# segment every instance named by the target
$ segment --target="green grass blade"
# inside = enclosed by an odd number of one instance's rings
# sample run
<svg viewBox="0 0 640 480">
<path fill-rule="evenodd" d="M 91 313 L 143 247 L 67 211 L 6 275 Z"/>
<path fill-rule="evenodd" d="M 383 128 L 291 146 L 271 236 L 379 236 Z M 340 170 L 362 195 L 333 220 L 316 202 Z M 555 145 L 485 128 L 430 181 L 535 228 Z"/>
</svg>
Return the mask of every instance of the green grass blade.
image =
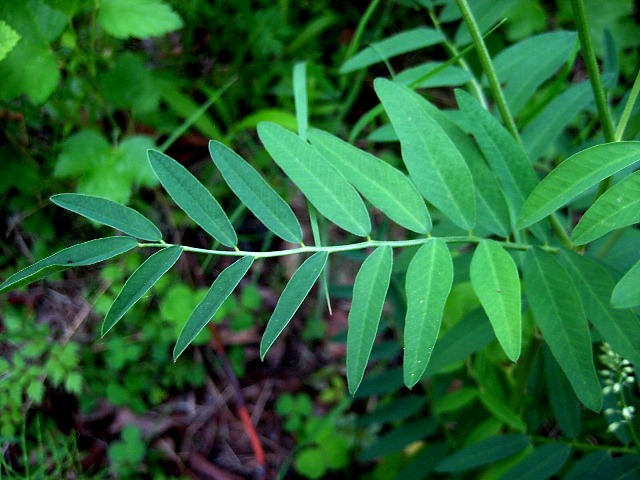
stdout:
<svg viewBox="0 0 640 480">
<path fill-rule="evenodd" d="M 398 224 L 417 233 L 428 233 L 432 226 L 430 216 L 424 201 L 415 187 L 407 177 L 392 166 L 370 154 L 326 132 L 313 129 L 307 133 L 312 144 L 325 159 L 330 163 L 370 202 Z"/>
<path fill-rule="evenodd" d="M 152 255 L 139 266 L 125 283 L 121 291 L 116 298 L 105 318 L 102 327 L 102 335 L 104 336 L 129 310 L 177 261 L 182 253 L 183 249 L 181 246 L 172 246 L 158 251 Z"/>
<path fill-rule="evenodd" d="M 616 308 L 623 308 L 634 307 L 640 304 L 640 261 L 631 267 L 614 288 L 611 297 L 611 304 Z"/>
<path fill-rule="evenodd" d="M 340 173 L 330 164 L 309 144 L 293 133 L 276 124 L 265 122 L 258 125 L 258 134 L 266 149 L 275 161 L 322 215 L 342 228 L 356 235 L 365 237 L 372 231 L 368 213 L 363 201 L 355 190 Z"/>
<path fill-rule="evenodd" d="M 473 179 L 470 171 L 457 147 L 438 123 L 429 113 L 426 100 L 412 90 L 379 77 L 374 82 L 374 87 L 391 121 L 401 143 L 402 156 L 411 177 L 421 194 L 457 225 L 468 231 L 475 225 L 475 198 Z"/>
<path fill-rule="evenodd" d="M 446 457 L 436 466 L 435 471 L 447 473 L 454 472 L 460 472 L 476 468 L 485 465 L 491 464 L 514 455 L 529 446 L 531 441 L 528 436 L 516 434 L 489 437 L 479 442 L 464 448 Z"/>
<path fill-rule="evenodd" d="M 569 274 L 553 256 L 537 249 L 530 249 L 526 256 L 523 267 L 526 296 L 535 319 L 554 357 L 565 373 L 577 396 L 584 405 L 594 411 L 599 411 L 602 405 L 602 394 L 600 384 L 596 373 L 592 354 L 591 337 L 579 294 Z"/>
<path fill-rule="evenodd" d="M 404 359 L 403 372 L 405 385 L 411 388 L 419 381 L 427 366 L 440 329 L 444 306 L 453 282 L 453 266 L 450 253 L 445 242 L 439 239 L 431 239 L 418 250 L 409 265 L 406 276 L 407 309 L 404 333 Z"/>
<path fill-rule="evenodd" d="M 215 314 L 223 303 L 233 291 L 244 276 L 254 261 L 254 257 L 246 256 L 237 261 L 221 272 L 212 285 L 203 299 L 192 313 L 181 331 L 174 348 L 173 353 L 174 362 L 179 357 L 211 319 Z"/>
<path fill-rule="evenodd" d="M 518 221 L 518 228 L 526 227 L 549 215 L 566 204 L 575 197 L 605 179 L 640 160 L 640 142 L 618 142 L 598 145 L 584 150 L 568 158 L 552 171 L 535 189 L 527 199 L 521 210 Z"/>
<path fill-rule="evenodd" d="M 0 293 L 2 293 L 33 282 L 53 273 L 65 270 L 71 267 L 92 265 L 114 257 L 136 247 L 139 243 L 132 237 L 117 236 L 119 237 L 110 237 L 93 240 L 69 247 L 39 261 L 19 271 L 0 284 Z"/>
<path fill-rule="evenodd" d="M 520 280 L 515 262 L 512 258 L 497 242 L 490 240 L 482 240 L 476 249 L 470 265 L 470 276 L 473 288 L 477 295 L 494 329 L 497 338 L 509 359 L 515 362 L 520 357 L 521 341 L 521 295 Z"/>
<path fill-rule="evenodd" d="M 227 247 L 234 247 L 237 243 L 237 237 L 230 220 L 212 195 L 186 168 L 170 157 L 158 151 L 148 150 L 148 156 L 152 169 L 167 192 L 179 207 L 198 225 L 215 239 Z"/>
<path fill-rule="evenodd" d="M 286 241 L 293 243 L 302 243 L 302 233 L 300 225 L 295 215 L 289 206 L 260 175 L 255 169 L 240 156 L 232 150 L 219 142 L 211 141 L 209 147 L 211 157 L 231 189 L 247 208 L 271 231 Z"/>
<path fill-rule="evenodd" d="M 307 296 L 326 264 L 328 256 L 327 252 L 321 251 L 308 258 L 298 269 L 287 284 L 279 299 L 275 309 L 268 323 L 260 344 L 260 354 L 262 360 L 272 345 L 287 325 L 304 300 Z"/>
<path fill-rule="evenodd" d="M 353 299 L 348 318 L 347 349 L 346 359 L 347 371 L 347 379 L 349 391 L 353 395 L 360 384 L 373 346 L 390 280 L 393 258 L 392 248 L 388 246 L 381 246 L 374 251 L 363 263 L 356 277 L 353 292 Z"/>
<path fill-rule="evenodd" d="M 137 211 L 133 209 L 107 199 L 95 196 L 71 193 L 53 195 L 50 199 L 54 204 L 83 216 L 89 219 L 114 228 L 130 236 L 150 241 L 159 241 L 163 238 L 160 230 L 149 220 Z"/>
<path fill-rule="evenodd" d="M 606 234 L 613 230 L 631 225 L 640 222 L 640 171 L 636 171 L 612 187 L 599 197 L 585 213 L 574 229 L 571 238 L 575 245 L 582 245 L 588 243 Z"/>
</svg>

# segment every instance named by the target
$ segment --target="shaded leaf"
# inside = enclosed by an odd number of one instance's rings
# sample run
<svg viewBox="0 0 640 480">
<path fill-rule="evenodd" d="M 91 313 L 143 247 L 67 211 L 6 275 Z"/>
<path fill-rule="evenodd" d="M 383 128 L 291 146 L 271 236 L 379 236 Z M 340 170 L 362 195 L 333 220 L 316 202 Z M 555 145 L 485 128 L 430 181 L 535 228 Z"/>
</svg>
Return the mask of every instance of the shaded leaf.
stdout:
<svg viewBox="0 0 640 480">
<path fill-rule="evenodd" d="M 197 224 L 219 242 L 229 247 L 237 245 L 237 237 L 230 220 L 212 195 L 186 168 L 170 157 L 158 151 L 150 150 L 148 154 L 149 161 L 154 172 L 167 192 L 181 209 Z"/>
<path fill-rule="evenodd" d="M 508 435 L 494 436 L 462 449 L 444 458 L 436 467 L 436 472 L 459 472 L 490 464 L 509 457 L 523 450 L 530 445 L 530 438 L 524 435 L 512 434 Z"/>
<path fill-rule="evenodd" d="M 479 395 L 479 400 L 488 411 L 496 418 L 514 430 L 523 433 L 526 431 L 526 425 L 522 419 L 506 404 L 500 399 L 486 391 L 482 391 Z"/>
<path fill-rule="evenodd" d="M 427 401 L 422 395 L 406 395 L 398 398 L 378 407 L 373 412 L 362 414 L 357 417 L 356 421 L 359 426 L 379 425 L 404 420 L 418 412 Z"/>
<path fill-rule="evenodd" d="M 542 348 L 545 381 L 546 385 L 546 390 L 550 403 L 552 411 L 557 421 L 565 436 L 569 438 L 576 438 L 580 433 L 580 421 L 581 407 L 569 382 L 562 370 L 555 360 L 548 346 L 543 343 Z"/>
<path fill-rule="evenodd" d="M 287 284 L 277 303 L 274 312 L 269 320 L 261 341 L 260 348 L 260 355 L 262 360 L 271 346 L 285 328 L 308 294 L 325 266 L 328 256 L 327 252 L 321 251 L 308 258 L 297 270 L 293 275 Z"/>
<path fill-rule="evenodd" d="M 152 255 L 141 264 L 133 273 L 125 283 L 121 291 L 116 298 L 105 318 L 102 327 L 102 335 L 104 336 L 129 310 L 138 300 L 144 296 L 153 285 L 177 262 L 183 251 L 182 246 L 171 246 L 160 250 Z"/>
<path fill-rule="evenodd" d="M 394 429 L 377 439 L 361 452 L 357 459 L 363 462 L 398 451 L 412 443 L 428 436 L 435 432 L 438 426 L 438 420 L 434 417 L 420 418 L 406 423 Z"/>
<path fill-rule="evenodd" d="M 621 308 L 633 307 L 640 304 L 640 260 L 629 269 L 629 270 L 615 286 L 611 296 L 611 302 L 614 307 Z"/>
<path fill-rule="evenodd" d="M 565 463 L 569 455 L 571 448 L 569 444 L 556 442 L 550 444 L 542 445 L 536 448 L 524 458 L 506 472 L 501 478 L 501 480 L 545 480 L 556 474 L 562 467 Z"/>
<path fill-rule="evenodd" d="M 138 241 L 130 237 L 118 236 L 120 237 L 110 237 L 93 240 L 69 247 L 35 263 L 16 273 L 0 284 L 0 294 L 35 281 L 53 273 L 65 270 L 71 267 L 92 265 L 114 257 L 138 246 Z"/>
</svg>

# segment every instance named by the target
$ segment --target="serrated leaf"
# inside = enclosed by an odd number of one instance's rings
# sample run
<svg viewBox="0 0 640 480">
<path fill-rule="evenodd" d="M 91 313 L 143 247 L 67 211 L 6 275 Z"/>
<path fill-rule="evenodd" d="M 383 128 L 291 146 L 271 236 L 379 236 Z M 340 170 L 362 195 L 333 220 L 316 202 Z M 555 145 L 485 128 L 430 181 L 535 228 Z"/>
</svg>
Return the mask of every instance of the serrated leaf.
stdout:
<svg viewBox="0 0 640 480">
<path fill-rule="evenodd" d="M 0 294 L 35 281 L 52 273 L 62 271 L 72 267 L 92 265 L 119 255 L 136 247 L 138 243 L 134 238 L 122 236 L 118 237 L 110 237 L 93 240 L 69 247 L 35 263 L 13 275 L 0 285 Z"/>
<path fill-rule="evenodd" d="M 475 223 L 475 211 L 474 186 L 471 173 L 458 149 L 446 133 L 425 107 L 426 100 L 412 90 L 379 77 L 374 82 L 374 87 L 391 121 L 400 141 L 403 159 L 411 177 L 421 194 L 457 225 L 469 231 Z"/>
<path fill-rule="evenodd" d="M 2 61 L 7 55 L 16 45 L 21 38 L 21 35 L 17 32 L 8 24 L 4 21 L 0 21 L 0 61 Z"/>
<path fill-rule="evenodd" d="M 126 0 L 101 0 L 96 21 L 111 35 L 118 38 L 126 38 L 131 37 L 141 39 L 149 37 L 159 36 L 182 27 L 183 23 L 179 15 L 166 3 L 161 0 L 137 0 L 133 2 Z"/>
<path fill-rule="evenodd" d="M 442 42 L 445 38 L 441 33 L 433 29 L 421 27 L 396 34 L 377 42 L 375 42 L 346 61 L 339 69 L 339 73 L 343 74 L 352 72 L 389 59 L 395 56 Z"/>
<path fill-rule="evenodd" d="M 328 219 L 347 231 L 360 236 L 367 236 L 371 230 L 370 219 L 366 208 L 362 200 L 355 190 L 340 173 L 330 164 L 309 144 L 302 140 L 298 136 L 278 125 L 267 122 L 258 124 L 258 134 L 263 144 L 271 156 L 284 172 L 297 186 L 318 211 Z"/>
<path fill-rule="evenodd" d="M 545 383 L 548 396 L 552 411 L 564 435 L 569 438 L 576 438 L 580 433 L 580 422 L 581 406 L 568 380 L 560 367 L 555 360 L 548 346 L 543 343 L 542 348 Z"/>
<path fill-rule="evenodd" d="M 451 289 L 453 278 L 453 266 L 450 253 L 445 242 L 440 239 L 429 239 L 416 253 L 409 265 L 406 276 L 407 309 L 404 332 L 404 359 L 403 368 L 405 384 L 410 388 L 419 381 L 427 366 L 439 332 L 445 303 Z"/>
<path fill-rule="evenodd" d="M 573 242 L 578 245 L 583 245 L 600 237 L 613 230 L 631 225 L 640 222 L 640 171 L 636 171 L 602 194 L 585 213 L 574 229 L 571 237 Z"/>
<path fill-rule="evenodd" d="M 640 261 L 639 261 L 631 267 L 614 288 L 611 297 L 611 304 L 616 308 L 626 308 L 640 305 Z"/>
<path fill-rule="evenodd" d="M 415 187 L 407 177 L 392 166 L 370 154 L 353 146 L 326 132 L 313 129 L 308 132 L 308 136 L 312 144 L 320 153 L 331 164 L 370 202 L 398 224 L 418 233 L 428 233 L 432 226 L 430 217 L 424 201 Z"/>
<path fill-rule="evenodd" d="M 507 471 L 501 478 L 501 480 L 546 480 L 556 474 L 562 467 L 565 463 L 571 450 L 570 445 L 565 443 L 552 443 L 537 447 L 523 459 Z"/>
<path fill-rule="evenodd" d="M 521 345 L 521 296 L 520 281 L 516 264 L 512 258 L 497 242 L 487 239 L 481 241 L 474 253 L 470 267 L 470 276 L 473 288 L 477 295 L 494 329 L 497 338 L 508 357 L 515 362 L 519 358 Z"/>
<path fill-rule="evenodd" d="M 116 298 L 105 318 L 102 327 L 102 335 L 104 336 L 129 310 L 177 261 L 183 252 L 183 247 L 174 245 L 160 250 L 152 255 L 137 268 L 125 283 L 121 291 Z"/>
<path fill-rule="evenodd" d="M 393 260 L 393 252 L 390 246 L 381 246 L 376 249 L 363 263 L 356 277 L 353 292 L 353 299 L 348 318 L 347 349 L 346 358 L 348 387 L 351 394 L 354 394 L 363 378 L 378 328 L 379 321 L 389 285 Z"/>
<path fill-rule="evenodd" d="M 158 151 L 148 150 L 149 161 L 154 172 L 167 192 L 181 209 L 197 224 L 218 241 L 228 247 L 234 247 L 237 243 L 237 237 L 230 220 L 212 195 L 186 168 L 170 157 Z"/>
<path fill-rule="evenodd" d="M 640 319 L 629 310 L 612 308 L 610 300 L 615 284 L 611 276 L 605 267 L 592 258 L 563 249 L 559 258 L 571 276 L 580 294 L 587 318 L 606 342 L 608 342 L 615 351 L 636 365 L 640 365 Z"/>
<path fill-rule="evenodd" d="M 453 472 L 459 472 L 494 463 L 498 461 L 509 457 L 523 450 L 530 445 L 530 438 L 524 435 L 514 434 L 489 437 L 479 442 L 464 448 L 446 457 L 436 466 L 435 471 L 448 473 Z"/>
<path fill-rule="evenodd" d="M 619 142 L 598 145 L 584 150 L 568 158 L 552 171 L 535 189 L 527 199 L 521 210 L 518 221 L 518 228 L 527 227 L 550 214 L 567 203 L 573 198 L 605 179 L 640 160 L 640 142 Z"/>
<path fill-rule="evenodd" d="M 302 233 L 300 225 L 295 215 L 289 206 L 260 175 L 254 168 L 235 152 L 219 142 L 211 141 L 209 145 L 210 155 L 229 186 L 242 202 L 267 228 L 286 241 L 293 243 L 302 243 Z"/>
<path fill-rule="evenodd" d="M 54 204 L 100 223 L 117 229 L 130 236 L 150 241 L 159 241 L 163 238 L 160 230 L 149 220 L 137 211 L 133 209 L 107 199 L 96 196 L 68 193 L 55 195 L 49 198 Z"/>
<path fill-rule="evenodd" d="M 208 291 L 206 295 L 191 314 L 180 333 L 173 351 L 173 359 L 176 360 L 191 343 L 216 313 L 220 307 L 233 291 L 244 276 L 254 261 L 254 257 L 246 256 L 235 262 L 220 273 Z"/>
<path fill-rule="evenodd" d="M 262 360 L 272 345 L 287 325 L 306 297 L 322 271 L 326 263 L 328 256 L 327 251 L 321 251 L 308 258 L 297 270 L 293 275 L 287 284 L 277 303 L 276 307 L 268 323 L 260 344 L 260 354 Z"/>
<path fill-rule="evenodd" d="M 555 258 L 549 254 L 534 248 L 527 253 L 523 267 L 526 295 L 535 319 L 554 357 L 564 372 L 581 402 L 593 411 L 599 411 L 602 405 L 602 394 L 599 381 L 596 373 L 592 354 L 591 339 L 580 296 L 569 274 Z"/>
</svg>

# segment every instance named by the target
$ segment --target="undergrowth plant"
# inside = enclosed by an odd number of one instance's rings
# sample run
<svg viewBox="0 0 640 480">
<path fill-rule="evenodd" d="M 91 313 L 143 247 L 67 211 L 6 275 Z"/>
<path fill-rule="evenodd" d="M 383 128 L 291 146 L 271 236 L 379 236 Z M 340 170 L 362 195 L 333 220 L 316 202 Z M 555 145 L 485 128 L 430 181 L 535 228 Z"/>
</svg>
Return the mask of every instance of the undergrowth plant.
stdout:
<svg viewBox="0 0 640 480">
<path fill-rule="evenodd" d="M 390 67 L 391 79 L 377 78 L 373 85 L 380 102 L 351 132 L 354 140 L 366 126 L 380 119 L 384 124 L 370 135 L 372 141 L 399 142 L 404 168 L 397 168 L 331 133 L 309 127 L 304 63 L 296 65 L 293 72 L 297 134 L 275 123 L 261 122 L 256 133 L 275 163 L 306 197 L 312 239 L 303 238 L 302 214 L 296 215 L 254 167 L 220 141 L 209 142 L 210 157 L 233 193 L 271 232 L 293 246 L 281 250 L 243 251 L 229 217 L 206 187 L 181 164 L 160 151 L 148 150 L 148 162 L 155 176 L 171 198 L 219 247 L 204 249 L 166 242 L 159 228 L 135 210 L 102 197 L 70 193 L 52 196 L 52 203 L 124 233 L 71 246 L 14 274 L 0 285 L 2 293 L 68 268 L 96 264 L 137 248 L 155 250 L 128 279 L 104 319 L 101 333 L 105 336 L 185 253 L 236 258 L 219 276 L 186 321 L 172 352 L 176 362 L 256 262 L 269 262 L 285 256 L 298 256 L 301 263 L 283 290 L 262 337 L 259 354 L 263 360 L 318 281 L 328 296 L 327 268 L 345 253 L 360 251 L 367 255 L 355 279 L 348 321 L 346 371 L 349 392 L 357 396 L 367 368 L 392 280 L 399 285 L 404 299 L 402 381 L 410 389 L 497 340 L 501 350 L 490 355 L 507 365 L 509 388 L 458 390 L 443 395 L 433 417 L 421 419 L 404 438 L 424 439 L 438 429 L 439 416 L 477 400 L 497 419 L 467 444 L 448 445 L 456 451 L 432 467 L 440 473 L 461 472 L 513 457 L 501 472 L 514 479 L 543 464 L 539 479 L 561 470 L 572 448 L 589 451 L 579 440 L 552 443 L 530 431 L 524 413 L 525 393 L 536 369 L 544 369 L 549 403 L 567 439 L 577 439 L 581 432 L 575 421 L 575 397 L 589 410 L 600 413 L 604 400 L 611 433 L 624 429 L 617 439 L 640 450 L 636 427 L 637 391 L 634 386 L 634 366 L 640 365 L 640 262 L 638 252 L 640 209 L 640 142 L 623 140 L 640 87 L 639 75 L 620 109 L 611 109 L 608 93 L 615 82 L 615 71 L 599 73 L 582 0 L 571 1 L 577 30 L 546 33 L 517 42 L 491 59 L 484 38 L 492 25 L 479 25 L 466 0 L 458 0 L 456 13 L 450 1 L 439 17 L 427 7 L 435 26 L 403 32 L 364 49 L 344 63 L 340 71 L 346 75 L 384 60 Z M 433 45 L 443 45 L 452 53 L 449 62 L 427 64 L 395 74 L 388 60 L 397 55 Z M 601 129 L 572 145 L 568 154 L 551 147 L 579 112 L 593 112 Z M 441 110 L 415 90 L 441 81 L 469 86 L 455 91 L 458 110 Z M 463 293 L 466 281 L 469 301 L 482 307 L 462 314 L 441 333 L 443 318 L 452 298 Z M 590 81 L 564 88 L 565 80 L 579 49 L 585 61 Z M 464 19 L 453 44 L 439 25 L 445 16 Z M 471 45 L 482 68 L 483 77 L 476 76 L 464 59 Z M 605 371 L 598 374 L 593 343 L 605 344 Z M 634 246 L 627 258 L 614 260 L 611 254 L 621 243 Z M 392 235 L 382 225 L 391 222 L 402 228 L 402 239 Z M 633 452 L 625 447 L 603 446 L 624 453 Z M 360 459 L 378 458 L 379 452 L 367 453 Z M 483 374 L 481 363 L 475 363 L 477 377 Z M 332 225 L 328 238 L 323 218 Z M 484 95 L 488 86 L 492 102 Z"/>
</svg>

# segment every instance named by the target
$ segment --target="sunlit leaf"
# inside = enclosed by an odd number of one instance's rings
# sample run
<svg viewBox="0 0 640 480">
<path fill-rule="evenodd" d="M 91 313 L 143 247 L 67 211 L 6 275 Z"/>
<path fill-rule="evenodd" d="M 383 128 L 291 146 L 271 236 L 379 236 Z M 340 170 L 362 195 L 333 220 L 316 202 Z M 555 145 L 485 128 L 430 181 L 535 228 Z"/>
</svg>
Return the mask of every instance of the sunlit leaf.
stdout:
<svg viewBox="0 0 640 480">
<path fill-rule="evenodd" d="M 611 304 L 617 308 L 625 308 L 640 305 L 640 261 L 639 261 L 631 267 L 614 288 L 611 297 Z"/>
<path fill-rule="evenodd" d="M 565 443 L 556 442 L 537 447 L 523 459 L 505 473 L 500 480 L 546 480 L 556 474 L 562 467 L 565 463 L 571 450 L 570 444 Z"/>
<path fill-rule="evenodd" d="M 7 55 L 16 45 L 21 38 L 21 35 L 17 32 L 8 24 L 4 21 L 0 21 L 0 61 L 2 61 Z"/>
<path fill-rule="evenodd" d="M 436 471 L 446 473 L 463 471 L 494 463 L 498 461 L 509 457 L 523 450 L 530 445 L 530 438 L 524 435 L 512 434 L 490 437 L 479 442 L 464 448 L 446 457 L 436 466 Z"/>
<path fill-rule="evenodd" d="M 126 0 L 100 0 L 97 21 L 110 35 L 119 38 L 125 38 L 132 37 L 141 39 L 155 36 L 159 36 L 182 27 L 183 23 L 179 15 L 166 3 L 161 0 L 137 0 L 133 2 Z"/>
</svg>

